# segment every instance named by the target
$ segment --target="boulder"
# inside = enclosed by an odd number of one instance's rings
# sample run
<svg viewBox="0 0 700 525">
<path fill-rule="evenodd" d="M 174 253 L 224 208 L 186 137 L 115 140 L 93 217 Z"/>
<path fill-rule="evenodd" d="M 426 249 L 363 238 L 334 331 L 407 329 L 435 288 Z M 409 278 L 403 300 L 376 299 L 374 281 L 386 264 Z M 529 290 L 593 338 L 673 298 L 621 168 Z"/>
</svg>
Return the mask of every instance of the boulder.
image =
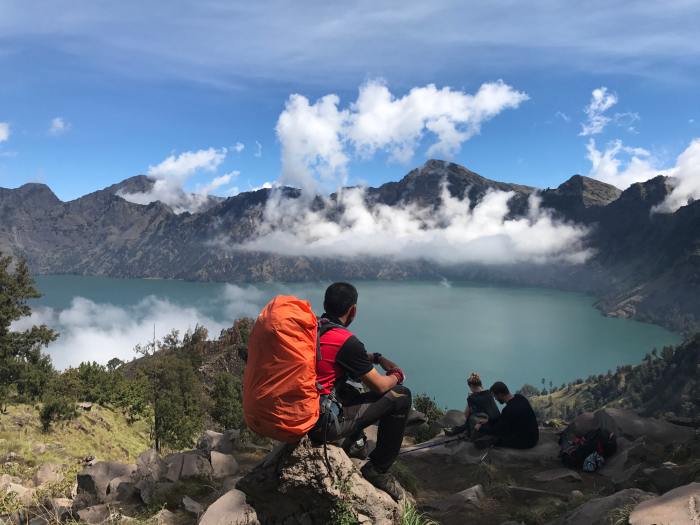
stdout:
<svg viewBox="0 0 700 525">
<path fill-rule="evenodd" d="M 231 525 L 244 524 L 257 525 L 259 522 L 255 510 L 246 503 L 246 497 L 244 493 L 236 489 L 232 489 L 224 494 L 208 507 L 199 521 L 199 525 Z"/>
<path fill-rule="evenodd" d="M 562 480 L 564 481 L 579 482 L 583 481 L 581 475 L 577 472 L 573 470 L 565 468 L 558 468 L 556 469 L 552 469 L 537 473 L 532 476 L 532 479 L 537 482 L 549 482 Z"/>
<path fill-rule="evenodd" d="M 181 503 L 183 508 L 188 512 L 197 516 L 201 515 L 204 509 L 202 505 L 188 496 L 183 496 Z"/>
<path fill-rule="evenodd" d="M 166 509 L 162 509 L 151 518 L 150 522 L 156 525 L 178 525 L 184 521 L 176 514 Z"/>
<path fill-rule="evenodd" d="M 571 512 L 569 512 L 550 524 L 551 525 L 608 525 L 615 520 L 611 520 L 611 514 L 616 510 L 654 497 L 654 495 L 637 489 L 626 489 L 605 497 L 597 498 L 590 500 Z"/>
<path fill-rule="evenodd" d="M 39 486 L 45 483 L 58 481 L 62 480 L 64 476 L 62 467 L 60 465 L 52 463 L 48 463 L 41 465 L 33 477 L 34 486 Z"/>
<path fill-rule="evenodd" d="M 660 496 L 639 503 L 633 510 L 629 518 L 630 525 L 651 525 L 662 524 L 685 525 L 700 525 L 700 483 L 692 483 L 685 486 L 674 489 Z"/>
<path fill-rule="evenodd" d="M 595 428 L 604 428 L 615 433 L 618 438 L 623 437 L 631 442 L 641 437 L 645 437 L 649 440 L 664 445 L 676 444 L 691 441 L 694 437 L 694 429 L 673 424 L 663 420 L 642 417 L 629 410 L 605 408 L 592 413 L 588 412 L 580 415 L 572 422 L 571 430 L 580 436 Z"/>
<path fill-rule="evenodd" d="M 454 511 L 463 510 L 468 507 L 475 507 L 479 506 L 481 501 L 486 496 L 482 485 L 476 485 L 451 496 L 444 500 L 428 505 L 442 511 Z"/>
<path fill-rule="evenodd" d="M 77 475 L 78 494 L 85 503 L 104 503 L 108 498 L 108 490 L 111 496 L 114 496 L 114 489 L 110 487 L 110 482 L 117 478 L 124 480 L 131 478 L 137 472 L 137 466 L 134 464 L 123 464 L 115 462 L 106 462 L 102 461 L 86 467 Z"/>
<path fill-rule="evenodd" d="M 696 464 L 690 464 L 681 466 L 667 462 L 656 468 L 647 468 L 643 470 L 643 474 L 658 493 L 663 494 L 675 488 L 680 487 L 689 483 L 693 480 L 700 465 Z"/>
<path fill-rule="evenodd" d="M 90 506 L 81 510 L 77 511 L 77 514 L 79 521 L 87 523 L 91 525 L 96 525 L 104 523 L 110 520 L 111 513 L 109 507 L 103 503 L 98 505 Z"/>
<path fill-rule="evenodd" d="M 399 519 L 400 507 L 389 495 L 377 489 L 365 480 L 342 449 L 332 445 L 327 446 L 327 458 L 322 447 L 314 447 L 307 437 L 295 445 L 280 446 L 238 483 L 238 488 L 246 494 L 248 502 L 254 507 L 261 522 L 270 524 L 283 523 L 291 525 L 303 523 L 328 523 L 334 510 L 341 506 L 355 516 L 361 515 L 370 519 L 372 523 L 391 522 Z"/>
<path fill-rule="evenodd" d="M 144 479 L 146 480 L 140 480 L 136 483 L 135 487 L 142 502 L 148 505 L 165 500 L 168 494 L 172 493 L 175 483 L 168 481 L 155 481 Z"/>
<path fill-rule="evenodd" d="M 238 464 L 234 457 L 228 454 L 224 454 L 216 451 L 211 451 L 211 466 L 212 472 L 211 474 L 214 479 L 222 479 L 234 475 L 238 472 L 239 468 Z"/>
<path fill-rule="evenodd" d="M 205 431 L 204 433 L 197 443 L 197 448 L 207 453 L 214 451 L 226 454 L 231 454 L 235 448 L 235 443 L 240 439 L 240 430 L 235 430 L 231 429 L 221 433 L 209 430 Z"/>
<path fill-rule="evenodd" d="M 165 462 L 160 457 L 157 451 L 153 449 L 149 449 L 140 454 L 136 460 L 137 470 L 137 475 L 139 479 L 155 481 L 159 481 L 166 476 L 168 468 Z"/>
<path fill-rule="evenodd" d="M 110 480 L 106 492 L 105 501 L 114 502 L 112 501 L 126 502 L 133 501 L 138 498 L 138 491 L 133 477 L 131 475 L 127 476 L 121 476 Z"/>
<path fill-rule="evenodd" d="M 557 498 L 561 500 L 566 500 L 570 498 L 570 494 L 565 494 L 557 492 L 520 486 L 507 486 L 508 494 L 514 499 L 526 502 L 541 498 Z"/>
<path fill-rule="evenodd" d="M 36 494 L 34 488 L 28 488 L 18 483 L 10 482 L 4 486 L 3 492 L 8 493 L 15 493 L 18 501 L 24 506 L 28 506 L 32 504 Z"/>
<path fill-rule="evenodd" d="M 448 410 L 438 421 L 439 426 L 442 428 L 458 426 L 465 424 L 466 418 L 464 411 L 456 410 Z"/>
<path fill-rule="evenodd" d="M 212 476 L 212 466 L 208 459 L 198 451 L 190 451 L 167 455 L 164 460 L 167 467 L 165 478 L 169 481 L 173 482 L 186 479 L 210 479 Z"/>
<path fill-rule="evenodd" d="M 71 516 L 72 504 L 72 500 L 68 498 L 51 498 L 49 501 L 49 510 L 51 510 L 52 514 L 58 518 L 58 520 L 62 521 Z"/>
<path fill-rule="evenodd" d="M 0 490 L 5 489 L 8 485 L 12 483 L 17 484 L 21 484 L 21 479 L 17 477 L 6 474 L 1 474 L 0 477 Z"/>
</svg>

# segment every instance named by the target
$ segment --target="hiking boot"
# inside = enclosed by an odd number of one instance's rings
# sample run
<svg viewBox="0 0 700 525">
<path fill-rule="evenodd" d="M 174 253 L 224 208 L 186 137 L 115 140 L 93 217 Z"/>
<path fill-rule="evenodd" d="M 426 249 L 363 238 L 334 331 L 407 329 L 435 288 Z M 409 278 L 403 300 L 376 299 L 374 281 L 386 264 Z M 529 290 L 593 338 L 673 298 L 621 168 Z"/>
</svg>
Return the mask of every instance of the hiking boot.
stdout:
<svg viewBox="0 0 700 525">
<path fill-rule="evenodd" d="M 370 460 L 362 467 L 361 472 L 364 478 L 371 483 L 374 487 L 387 493 L 393 499 L 398 502 L 404 498 L 405 494 L 404 490 L 391 473 L 378 471 L 374 466 Z"/>
<path fill-rule="evenodd" d="M 347 455 L 351 458 L 355 458 L 363 460 L 369 456 L 369 449 L 366 435 L 363 432 L 358 438 L 353 440 L 349 443 L 343 445 L 343 449 L 346 451 Z"/>
</svg>

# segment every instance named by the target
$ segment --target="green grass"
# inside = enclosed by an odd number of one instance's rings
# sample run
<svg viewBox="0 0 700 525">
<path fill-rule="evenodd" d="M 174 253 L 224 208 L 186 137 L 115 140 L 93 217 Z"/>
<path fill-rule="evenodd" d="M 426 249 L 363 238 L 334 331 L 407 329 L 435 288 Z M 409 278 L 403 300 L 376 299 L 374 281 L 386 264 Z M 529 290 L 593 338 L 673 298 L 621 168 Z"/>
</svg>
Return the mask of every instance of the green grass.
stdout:
<svg viewBox="0 0 700 525">
<path fill-rule="evenodd" d="M 409 503 L 405 503 L 402 508 L 401 525 L 439 525 L 439 523 L 431 519 L 424 514 L 418 511 L 415 506 Z"/>
<path fill-rule="evenodd" d="M 19 404 L 7 406 L 7 413 L 0 414 L 0 449 L 2 457 L 13 451 L 17 456 L 16 460 L 0 465 L 0 474 L 6 473 L 25 480 L 29 479 L 40 465 L 47 463 L 56 463 L 70 468 L 87 456 L 94 456 L 99 460 L 108 460 L 124 462 L 133 462 L 140 453 L 149 448 L 149 430 L 146 421 L 137 421 L 130 426 L 121 412 L 96 405 L 88 412 L 82 410 L 74 420 L 55 423 L 49 432 L 43 432 L 37 407 L 32 405 Z"/>
</svg>

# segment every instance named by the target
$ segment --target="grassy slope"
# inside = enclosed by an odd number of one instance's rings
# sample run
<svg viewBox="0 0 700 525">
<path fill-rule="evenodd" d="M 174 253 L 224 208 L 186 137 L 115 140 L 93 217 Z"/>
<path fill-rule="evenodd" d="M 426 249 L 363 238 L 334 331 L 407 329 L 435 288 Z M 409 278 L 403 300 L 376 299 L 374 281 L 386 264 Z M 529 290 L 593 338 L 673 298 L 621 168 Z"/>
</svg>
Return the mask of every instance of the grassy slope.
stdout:
<svg viewBox="0 0 700 525">
<path fill-rule="evenodd" d="M 149 436 L 147 423 L 141 420 L 129 426 L 121 412 L 93 404 L 91 411 L 80 411 L 79 416 L 72 421 L 55 423 L 47 434 L 42 431 L 37 410 L 33 405 L 9 405 L 6 414 L 0 414 L 0 460 L 13 451 L 17 457 L 13 461 L 4 464 L 0 463 L 0 474 L 7 473 L 26 479 L 30 478 L 38 466 L 45 463 L 57 463 L 68 467 L 79 463 L 81 459 L 87 456 L 94 456 L 99 460 L 113 460 L 123 462 L 133 462 L 138 455 L 149 447 Z"/>
</svg>

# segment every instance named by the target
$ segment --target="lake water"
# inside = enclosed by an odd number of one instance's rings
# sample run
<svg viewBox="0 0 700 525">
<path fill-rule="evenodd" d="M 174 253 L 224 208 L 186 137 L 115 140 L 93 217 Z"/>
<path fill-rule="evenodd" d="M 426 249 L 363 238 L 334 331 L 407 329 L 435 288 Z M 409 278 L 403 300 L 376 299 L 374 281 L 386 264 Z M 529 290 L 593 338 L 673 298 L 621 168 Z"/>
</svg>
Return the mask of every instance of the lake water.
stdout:
<svg viewBox="0 0 700 525">
<path fill-rule="evenodd" d="M 650 350 L 681 341 L 679 336 L 660 327 L 628 320 L 605 318 L 592 305 L 595 299 L 590 296 L 542 289 L 499 286 L 457 282 L 355 282 L 359 290 L 359 314 L 352 328 L 370 351 L 380 351 L 402 366 L 407 374 L 407 384 L 415 393 L 427 392 L 442 405 L 460 409 L 464 403 L 466 375 L 477 370 L 487 384 L 501 379 L 514 389 L 528 383 L 540 386 L 543 378 L 556 384 L 614 369 L 621 364 L 636 364 Z M 64 367 L 86 360 L 105 362 L 115 356 L 131 360 L 134 345 L 164 334 L 173 328 L 184 330 L 203 323 L 214 335 L 240 315 L 254 315 L 276 293 L 293 294 L 310 300 L 319 314 L 326 283 L 304 283 L 239 286 L 230 284 L 66 276 L 38 276 L 36 285 L 45 296 L 34 302 L 34 320 L 55 326 L 63 335 L 48 348 L 57 366 Z"/>
</svg>

